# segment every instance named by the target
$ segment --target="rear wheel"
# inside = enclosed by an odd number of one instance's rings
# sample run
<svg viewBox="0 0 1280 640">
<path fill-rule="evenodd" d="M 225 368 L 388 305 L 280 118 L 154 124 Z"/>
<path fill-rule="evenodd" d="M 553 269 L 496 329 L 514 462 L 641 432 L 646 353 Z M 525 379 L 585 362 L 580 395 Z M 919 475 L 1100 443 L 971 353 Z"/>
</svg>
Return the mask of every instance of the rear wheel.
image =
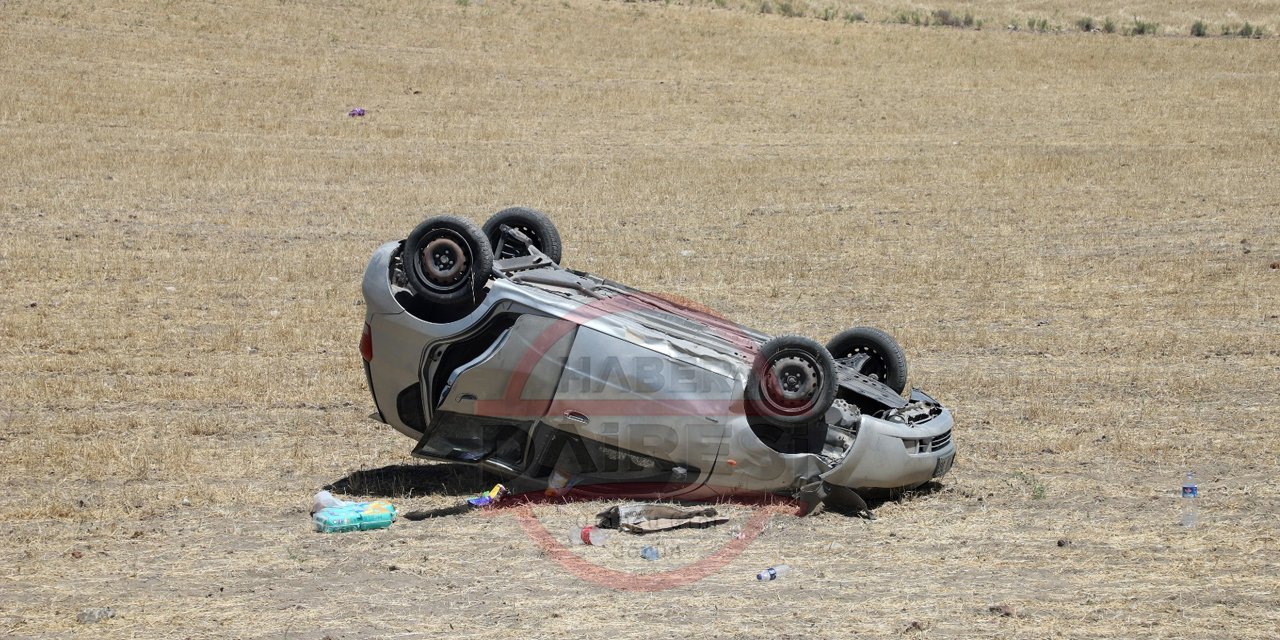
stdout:
<svg viewBox="0 0 1280 640">
<path fill-rule="evenodd" d="M 859 372 L 880 381 L 899 394 L 905 389 L 908 370 L 905 353 L 899 344 L 886 332 L 870 327 L 854 327 L 838 334 L 828 342 L 827 349 L 835 359 L 849 358 L 863 354 L 867 356 L 859 367 Z"/>
<path fill-rule="evenodd" d="M 821 418 L 834 401 L 838 384 L 833 357 L 821 345 L 811 339 L 798 336 L 780 336 L 763 343 L 752 368 L 745 395 L 749 412 L 775 424 L 784 425 L 798 425 L 810 423 Z"/>
<path fill-rule="evenodd" d="M 492 272 L 493 255 L 485 236 L 471 221 L 454 216 L 438 216 L 426 220 L 417 226 L 405 241 L 402 262 L 410 286 L 416 294 L 429 303 L 448 306 L 475 305 L 483 298 L 484 288 Z"/>
<path fill-rule="evenodd" d="M 505 226 L 518 230 L 530 239 L 535 247 L 557 264 L 560 262 L 562 251 L 561 239 L 557 229 L 548 216 L 539 211 L 524 207 L 510 207 L 495 214 L 483 225 L 483 232 L 497 260 L 522 256 L 529 254 L 525 246 L 504 241 L 502 229 Z"/>
</svg>

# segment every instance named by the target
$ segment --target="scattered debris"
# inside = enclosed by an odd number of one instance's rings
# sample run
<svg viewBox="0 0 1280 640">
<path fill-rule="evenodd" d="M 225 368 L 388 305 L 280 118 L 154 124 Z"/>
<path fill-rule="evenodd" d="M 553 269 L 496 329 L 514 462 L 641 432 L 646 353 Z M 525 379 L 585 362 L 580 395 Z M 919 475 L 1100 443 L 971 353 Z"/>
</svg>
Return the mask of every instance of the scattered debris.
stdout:
<svg viewBox="0 0 1280 640">
<path fill-rule="evenodd" d="M 640 554 L 643 559 L 651 561 L 655 561 L 659 558 L 660 554 L 657 548 L 651 545 L 646 545 L 641 550 Z"/>
<path fill-rule="evenodd" d="M 728 521 L 729 517 L 719 515 L 714 508 L 682 508 L 670 505 L 650 503 L 628 503 L 607 509 L 596 516 L 597 526 L 608 529 L 616 528 L 631 533 L 646 533 L 688 527 L 703 527 L 721 524 Z"/>
<path fill-rule="evenodd" d="M 109 606 L 104 608 L 94 608 L 86 609 L 77 614 L 76 618 L 79 623 L 84 624 L 91 624 L 116 617 L 116 612 Z"/>
<path fill-rule="evenodd" d="M 927 627 L 924 624 L 917 620 L 913 620 L 902 632 L 904 634 L 908 633 L 925 631 Z"/>
<path fill-rule="evenodd" d="M 362 117 L 366 115 L 365 109 L 356 107 L 347 113 L 348 117 Z"/>
<path fill-rule="evenodd" d="M 336 498 L 328 490 L 324 490 L 317 493 L 313 498 L 313 502 L 310 513 L 314 514 L 326 508 L 343 506 L 351 503 Z"/>
<path fill-rule="evenodd" d="M 568 537 L 571 543 L 575 545 L 603 546 L 606 542 L 608 538 L 608 532 L 600 528 L 592 526 L 580 527 L 575 526 L 570 531 Z"/>
<path fill-rule="evenodd" d="M 1057 547 L 1066 547 L 1071 545 L 1072 541 L 1066 538 L 1061 538 L 1057 540 Z"/>
<path fill-rule="evenodd" d="M 765 570 L 758 573 L 756 577 L 758 581 L 770 581 L 775 580 L 784 576 L 788 573 L 790 569 L 789 565 L 783 564 L 774 567 L 770 567 Z"/>
<path fill-rule="evenodd" d="M 484 507 L 499 501 L 509 493 L 506 487 L 501 484 L 496 484 L 492 489 L 476 497 L 467 499 L 468 504 L 475 507 Z"/>
<path fill-rule="evenodd" d="M 1001 617 L 1016 617 L 1016 612 L 1014 608 L 1006 604 L 988 606 L 988 611 Z"/>
<path fill-rule="evenodd" d="M 355 503 L 339 500 L 327 491 L 320 491 L 313 499 L 312 515 L 315 531 L 325 533 L 335 533 L 388 528 L 396 518 L 396 509 L 390 502 L 382 500 Z"/>
<path fill-rule="evenodd" d="M 548 485 L 544 493 L 549 497 L 557 497 L 563 495 L 575 485 L 576 481 L 571 474 L 560 469 L 554 469 L 548 480 Z"/>
<path fill-rule="evenodd" d="M 73 550 L 69 555 L 74 559 L 79 559 L 83 557 L 83 552 L 78 550 Z"/>
</svg>

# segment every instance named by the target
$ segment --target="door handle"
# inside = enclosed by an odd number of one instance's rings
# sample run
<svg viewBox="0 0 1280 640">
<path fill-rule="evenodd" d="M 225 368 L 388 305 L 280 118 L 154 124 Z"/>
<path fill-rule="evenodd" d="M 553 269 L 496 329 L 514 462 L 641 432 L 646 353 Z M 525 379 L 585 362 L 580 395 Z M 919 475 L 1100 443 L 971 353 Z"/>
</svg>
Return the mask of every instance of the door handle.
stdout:
<svg viewBox="0 0 1280 640">
<path fill-rule="evenodd" d="M 589 418 L 584 414 L 580 412 L 572 410 L 566 410 L 563 414 L 565 419 L 585 425 L 589 423 Z"/>
</svg>

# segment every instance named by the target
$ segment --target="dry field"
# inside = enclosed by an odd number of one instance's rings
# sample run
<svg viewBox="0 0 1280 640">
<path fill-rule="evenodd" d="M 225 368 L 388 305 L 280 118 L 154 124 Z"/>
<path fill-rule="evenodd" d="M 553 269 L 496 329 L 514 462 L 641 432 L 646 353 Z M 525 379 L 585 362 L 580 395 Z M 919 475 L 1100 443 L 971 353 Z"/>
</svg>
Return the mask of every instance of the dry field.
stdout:
<svg viewBox="0 0 1280 640">
<path fill-rule="evenodd" d="M 924 28 L 763 14 L 748 8 L 568 0 L 564 2 L 0 2 L 0 580 L 0 637 L 672 637 L 679 635 L 742 637 L 1274 637 L 1280 622 L 1277 468 L 1280 464 L 1280 49 L 1274 39 L 1159 37 Z M 742 554 L 698 583 L 648 594 L 614 590 L 575 578 L 527 537 L 515 515 L 464 514 L 396 524 L 390 531 L 326 536 L 310 532 L 306 510 L 313 492 L 332 484 L 350 498 L 388 497 L 404 509 L 446 508 L 484 485 L 469 471 L 411 460 L 409 440 L 374 422 L 355 347 L 363 314 L 358 283 L 370 251 L 440 211 L 482 219 L 510 203 L 540 207 L 560 223 L 568 265 L 703 302 L 750 326 L 824 339 L 850 324 L 878 325 L 898 335 L 912 360 L 912 381 L 956 409 L 960 458 L 939 487 L 880 503 L 874 523 L 829 512 L 805 520 L 779 514 Z M 634 537 L 578 553 L 604 568 L 652 572 L 695 562 L 728 542 L 753 511 L 731 504 L 729 526 L 656 538 L 665 559 L 645 566 Z M 1275 4 L 1190 0 L 1176 14 L 1226 22 L 1228 13 L 1276 26 Z M 1121 7 L 1059 1 L 1039 5 L 972 3 L 983 10 L 1122 17 Z M 1184 468 L 1198 471 L 1204 496 L 1198 527 L 1177 527 L 1176 488 Z M 535 513 L 553 533 L 606 505 L 541 506 Z M 785 561 L 796 571 L 778 582 L 755 584 L 755 571 Z M 87 627 L 77 613 L 112 606 L 118 617 Z"/>
</svg>

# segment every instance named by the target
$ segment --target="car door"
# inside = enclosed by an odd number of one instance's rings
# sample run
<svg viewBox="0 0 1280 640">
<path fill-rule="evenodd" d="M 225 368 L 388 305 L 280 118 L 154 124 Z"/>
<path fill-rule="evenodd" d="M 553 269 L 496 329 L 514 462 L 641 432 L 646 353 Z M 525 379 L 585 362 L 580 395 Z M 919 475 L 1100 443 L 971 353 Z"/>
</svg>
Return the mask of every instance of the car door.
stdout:
<svg viewBox="0 0 1280 640">
<path fill-rule="evenodd" d="M 551 428 L 581 440 L 574 447 L 581 471 L 600 484 L 638 482 L 647 484 L 671 482 L 691 491 L 705 482 L 716 461 L 733 401 L 732 381 L 694 362 L 676 359 L 631 342 L 585 326 L 578 329 L 545 420 Z"/>
<path fill-rule="evenodd" d="M 519 472 L 524 462 L 532 425 L 546 414 L 560 379 L 577 327 L 573 323 L 549 317 L 529 314 L 502 314 L 492 319 L 482 328 L 467 338 L 432 350 L 426 376 L 430 381 L 429 392 L 434 404 L 431 421 L 415 452 L 421 455 L 465 462 L 491 462 L 500 471 Z"/>
</svg>

